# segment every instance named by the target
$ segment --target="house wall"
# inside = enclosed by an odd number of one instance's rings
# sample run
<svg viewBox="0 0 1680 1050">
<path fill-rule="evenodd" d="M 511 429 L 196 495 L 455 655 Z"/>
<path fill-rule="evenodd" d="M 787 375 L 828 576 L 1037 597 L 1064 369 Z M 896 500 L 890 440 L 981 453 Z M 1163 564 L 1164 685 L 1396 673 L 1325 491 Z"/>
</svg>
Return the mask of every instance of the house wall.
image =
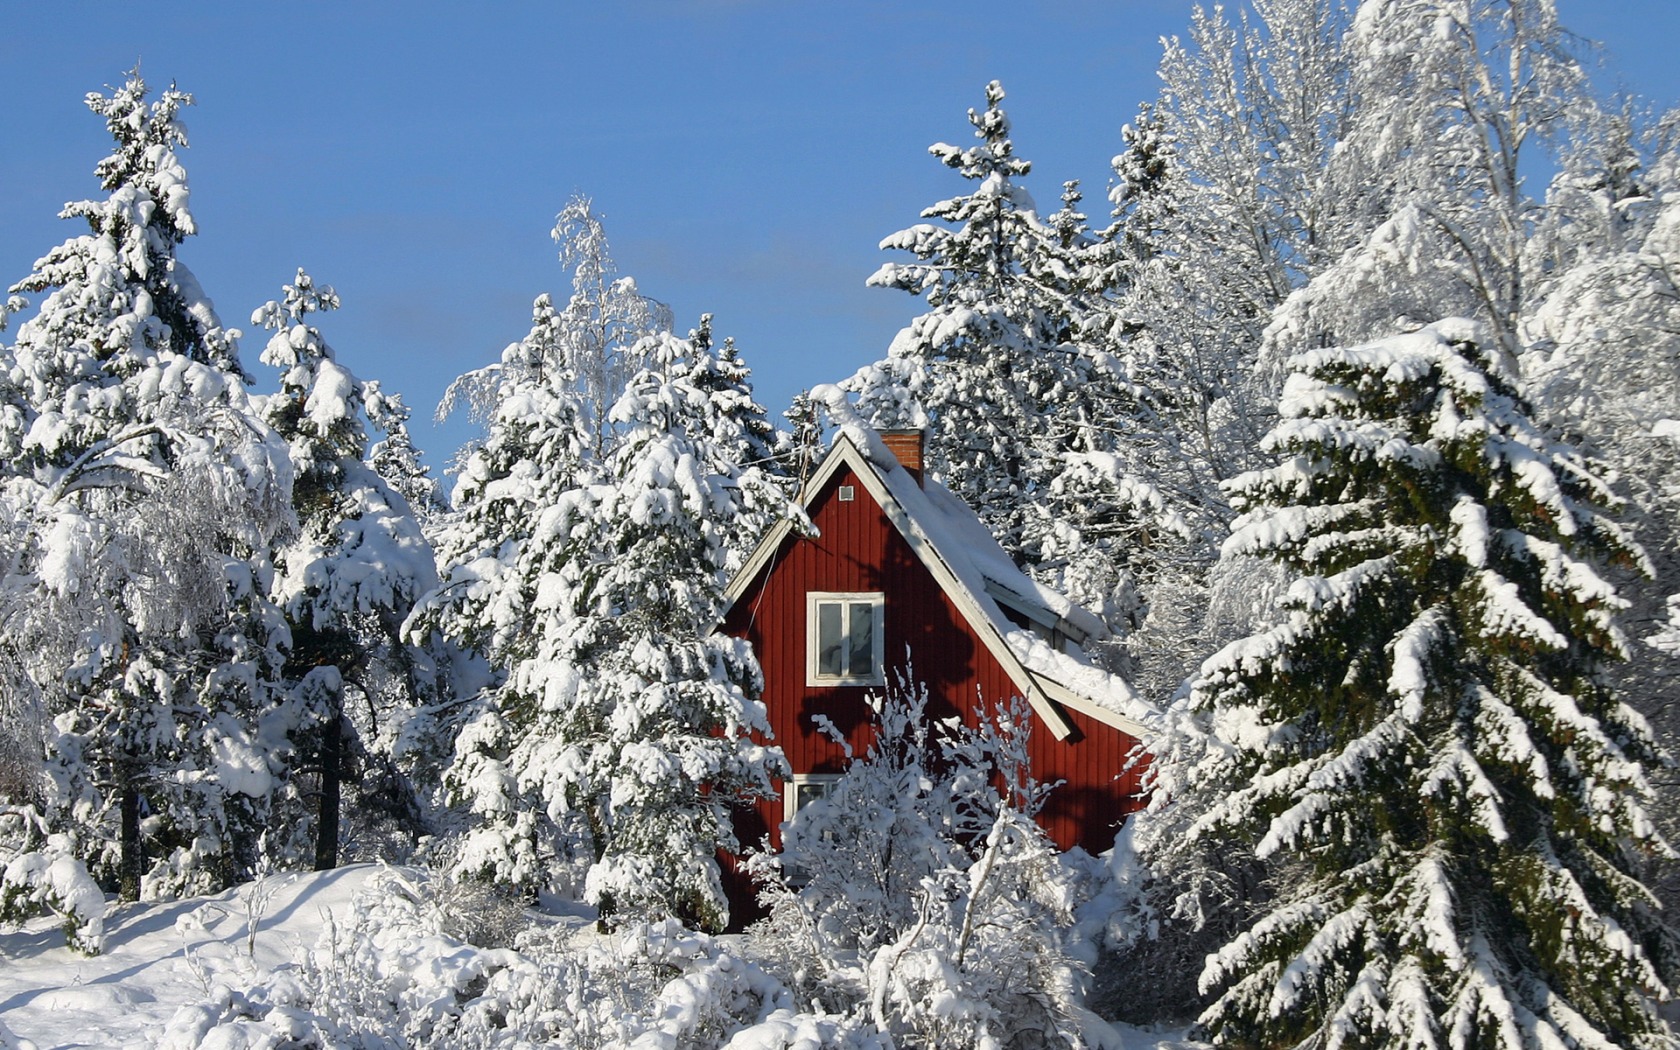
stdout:
<svg viewBox="0 0 1680 1050">
<path fill-rule="evenodd" d="M 901 672 L 929 687 L 929 715 L 937 720 L 956 715 L 973 725 L 979 698 L 990 704 L 1020 693 L 852 470 L 843 467 L 807 508 L 820 533 L 815 538 L 788 537 L 757 585 L 742 595 L 730 612 L 722 629 L 752 642 L 765 676 L 764 695 L 775 740 L 796 773 L 841 773 L 846 767 L 845 749 L 815 730 L 811 715 L 820 712 L 843 732 L 854 753 L 862 756 L 869 746 L 870 712 L 865 698 L 876 686 L 811 687 L 806 685 L 807 592 L 883 592 L 886 664 L 889 683 Z M 1053 794 L 1039 821 L 1062 849 L 1078 845 L 1094 853 L 1110 847 L 1117 824 L 1138 806 L 1138 773 L 1121 773 L 1136 742 L 1129 736 L 1078 712 L 1067 712 L 1076 733 L 1061 742 L 1036 718 L 1029 746 L 1035 777 L 1042 781 L 1066 781 Z M 741 812 L 736 826 L 743 845 L 752 846 L 766 838 L 780 848 L 781 801 L 771 801 Z M 738 923 L 755 911 L 742 876 L 731 877 L 732 908 Z M 836 493 L 843 486 L 853 486 L 854 500 L 842 503 Z"/>
</svg>

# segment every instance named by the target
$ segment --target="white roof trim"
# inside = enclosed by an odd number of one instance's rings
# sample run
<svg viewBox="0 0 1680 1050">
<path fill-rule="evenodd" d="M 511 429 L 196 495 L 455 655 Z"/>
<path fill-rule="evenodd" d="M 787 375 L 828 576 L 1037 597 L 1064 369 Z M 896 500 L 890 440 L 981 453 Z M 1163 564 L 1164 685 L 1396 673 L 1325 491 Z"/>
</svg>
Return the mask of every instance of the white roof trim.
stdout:
<svg viewBox="0 0 1680 1050">
<path fill-rule="evenodd" d="M 1019 594 L 1006 585 L 997 581 L 986 575 L 984 570 L 980 570 L 985 586 L 985 593 L 1001 606 L 1014 610 L 1035 624 L 1060 632 L 1078 645 L 1083 645 L 1088 639 L 1088 633 L 1081 627 L 1072 623 L 1067 619 Z"/>
<path fill-rule="evenodd" d="M 991 594 L 974 594 L 892 492 L 882 473 L 889 468 L 872 463 L 844 432 L 837 437 L 830 452 L 800 493 L 800 504 L 808 508 L 812 500 L 842 467 L 850 467 L 921 561 L 1056 738 L 1064 741 L 1075 729 L 1057 705 L 1064 706 L 1141 739 L 1145 728 L 1133 719 L 1095 703 L 1049 677 L 1029 670 L 1009 645 L 995 619 L 981 603 L 995 603 Z M 785 519 L 771 530 L 725 589 L 726 598 L 732 607 L 766 568 L 795 524 Z M 980 579 L 983 591 L 991 581 Z"/>
<path fill-rule="evenodd" d="M 1144 724 L 1124 714 L 1096 704 L 1085 697 L 1053 679 L 1029 670 L 1028 673 L 1039 687 L 1055 702 L 1126 733 L 1141 741 L 1146 738 L 1148 730 Z"/>
<path fill-rule="evenodd" d="M 796 522 L 791 518 L 784 517 L 771 529 L 725 588 L 726 612 L 737 602 L 751 582 L 758 577 L 772 559 L 783 541 L 796 527 Z M 849 440 L 842 436 L 836 443 L 835 449 L 819 465 L 818 469 L 802 488 L 798 498 L 799 505 L 807 510 L 816 495 L 841 467 L 849 462 L 860 477 L 875 478 L 874 472 Z M 842 440 L 853 452 L 854 459 L 848 461 L 835 454 Z"/>
</svg>

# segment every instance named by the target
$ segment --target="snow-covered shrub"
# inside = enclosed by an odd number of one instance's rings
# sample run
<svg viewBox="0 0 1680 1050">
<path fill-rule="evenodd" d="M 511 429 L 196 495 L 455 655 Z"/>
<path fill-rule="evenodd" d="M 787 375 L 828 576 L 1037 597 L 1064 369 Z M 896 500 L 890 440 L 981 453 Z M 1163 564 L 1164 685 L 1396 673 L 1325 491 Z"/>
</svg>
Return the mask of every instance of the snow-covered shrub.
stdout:
<svg viewBox="0 0 1680 1050">
<path fill-rule="evenodd" d="M 484 948 L 511 947 L 528 927 L 524 904 L 505 887 L 498 884 L 443 876 L 434 878 L 427 884 L 433 901 L 441 913 L 440 931 L 465 943 Z"/>
<path fill-rule="evenodd" d="M 938 748 L 926 710 L 927 689 L 903 680 L 883 697 L 873 698 L 875 729 L 872 747 L 835 785 L 827 797 L 810 802 L 785 829 L 781 857 L 758 856 L 752 861 L 768 878 L 766 893 L 773 914 L 792 907 L 803 918 L 792 926 L 809 925 L 819 958 L 840 951 L 873 952 L 894 939 L 917 920 L 916 894 L 925 879 L 963 862 L 958 837 L 967 829 L 959 828 L 948 784 L 931 772 Z M 787 929 L 790 919 L 782 915 L 772 925 Z"/>
<path fill-rule="evenodd" d="M 329 916 L 316 943 L 300 950 L 297 960 L 253 984 L 235 972 L 207 974 L 207 998 L 177 1012 L 160 1038 L 159 1047 L 278 1045 L 367 1048 L 476 1045 L 456 1037 L 466 1014 L 492 975 L 518 961 L 507 949 L 478 949 L 444 933 L 449 920 L 423 872 L 386 868 L 369 879 L 347 916 Z"/>
<path fill-rule="evenodd" d="M 689 931 L 673 920 L 628 926 L 604 936 L 587 924 L 551 923 L 529 927 L 511 948 L 486 949 L 463 943 L 445 932 L 450 920 L 438 898 L 450 892 L 420 872 L 388 869 L 372 876 L 347 916 L 331 916 L 316 944 L 302 950 L 296 962 L 254 981 L 247 972 L 205 973 L 206 999 L 178 1010 L 156 1042 L 164 1050 L 207 1047 L 390 1048 L 448 1047 L 452 1050 L 545 1047 L 579 1050 L 634 1046 L 677 1050 L 719 1047 L 881 1050 L 891 1045 L 860 1017 L 800 1011 L 794 992 L 767 970 L 743 957 L 728 941 Z"/>
<path fill-rule="evenodd" d="M 44 909 L 62 917 L 67 945 L 73 950 L 91 956 L 104 950 L 106 905 L 105 896 L 80 860 L 69 838 L 63 834 L 40 835 L 44 823 L 31 807 L 0 809 L 0 922 L 18 921 Z M 35 848 L 9 849 L 8 843 L 30 843 Z"/>
<path fill-rule="evenodd" d="M 751 932 L 755 955 L 804 996 L 835 1012 L 848 1012 L 911 1046 L 1085 1045 L 1108 1027 L 1083 1007 L 1091 955 L 1075 919 L 1080 906 L 1102 889 L 1097 868 L 1060 854 L 1033 818 L 1051 789 L 1029 777 L 1026 751 L 1029 712 L 1023 702 L 1006 705 L 974 727 L 928 725 L 925 687 L 903 681 L 875 701 L 876 729 L 870 752 L 851 766 L 826 799 L 811 803 L 786 827 L 781 858 L 756 857 L 771 915 Z"/>
</svg>

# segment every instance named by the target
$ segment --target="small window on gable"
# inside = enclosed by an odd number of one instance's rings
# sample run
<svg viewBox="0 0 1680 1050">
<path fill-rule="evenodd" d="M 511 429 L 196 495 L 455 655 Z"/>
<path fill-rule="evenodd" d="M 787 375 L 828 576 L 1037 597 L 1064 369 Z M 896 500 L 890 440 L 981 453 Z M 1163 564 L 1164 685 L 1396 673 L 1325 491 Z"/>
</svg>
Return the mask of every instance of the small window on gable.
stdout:
<svg viewBox="0 0 1680 1050">
<path fill-rule="evenodd" d="M 851 593 L 812 592 L 808 596 L 807 622 L 808 640 L 808 685 L 881 685 L 885 683 L 884 666 L 883 594 L 876 592 Z"/>
<path fill-rule="evenodd" d="M 841 502 L 852 502 L 855 498 L 855 488 L 851 485 L 843 485 L 838 487 L 838 500 Z"/>
</svg>

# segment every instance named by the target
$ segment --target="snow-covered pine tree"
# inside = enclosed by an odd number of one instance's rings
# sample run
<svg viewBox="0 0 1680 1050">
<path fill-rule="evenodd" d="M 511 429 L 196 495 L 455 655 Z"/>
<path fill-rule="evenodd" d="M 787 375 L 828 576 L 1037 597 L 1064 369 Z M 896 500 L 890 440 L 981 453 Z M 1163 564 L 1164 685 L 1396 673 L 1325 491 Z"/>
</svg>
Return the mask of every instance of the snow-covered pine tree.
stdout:
<svg viewBox="0 0 1680 1050">
<path fill-rule="evenodd" d="M 8 312 L 25 310 L 20 293 L 48 293 L 4 354 L 0 470 L 18 527 L 4 583 L 4 670 L 24 677 L 19 694 L 40 697 L 46 773 L 27 798 L 70 851 L 125 897 L 223 886 L 256 863 L 283 741 L 265 725 L 287 631 L 266 596 L 269 546 L 289 522 L 290 469 L 284 448 L 246 400 L 235 342 L 175 250 L 195 229 L 178 150 L 187 140 L 178 113 L 192 98 L 171 88 L 152 103 L 137 71 L 109 95 L 90 94 L 87 105 L 105 120 L 116 147 L 96 168 L 106 198 L 70 203 L 61 216 L 85 220 L 90 230 L 50 251 L 13 290 Z"/>
<path fill-rule="evenodd" d="M 859 410 L 874 427 L 927 427 L 928 469 L 976 511 L 1002 545 L 1036 577 L 1076 596 L 1121 628 L 1139 614 L 1127 555 L 1143 546 L 1113 541 L 1180 524 L 1163 513 L 1151 481 L 1130 471 L 1124 458 L 1115 456 L 1138 412 L 1137 393 L 1123 362 L 1089 340 L 1101 336 L 1102 249 L 1087 232 L 1076 185 L 1064 186 L 1063 208 L 1044 221 L 1021 183 L 1031 165 L 1015 155 L 1001 86 L 993 81 L 986 89 L 987 109 L 968 113 L 978 142 L 966 148 L 940 143 L 929 152 L 974 184 L 970 193 L 933 205 L 921 214 L 931 220 L 884 239 L 882 249 L 908 251 L 916 261 L 884 264 L 869 281 L 924 296 L 930 309 L 897 335 L 886 359 L 857 373 L 846 385 L 859 394 Z"/>
<path fill-rule="evenodd" d="M 728 914 L 715 857 L 718 848 L 735 848 L 730 811 L 740 798 L 769 796 L 784 766 L 779 751 L 752 742 L 748 731 L 767 732 L 757 663 L 746 644 L 716 633 L 736 519 L 747 511 L 751 479 L 711 441 L 732 405 L 693 381 L 717 368 L 709 345 L 664 334 L 638 350 L 651 365 L 631 382 L 611 414 L 623 434 L 597 488 L 542 515 L 538 534 L 553 538 L 559 559 L 525 563 L 540 572 L 538 594 L 567 597 L 574 620 L 510 673 L 503 710 L 517 732 L 516 774 L 550 817 L 571 812 L 586 822 L 593 859 L 585 882 L 585 896 L 607 915 L 685 915 L 707 926 L 722 926 Z"/>
<path fill-rule="evenodd" d="M 1529 417 L 1500 344 L 1472 322 L 1449 320 L 1369 345 L 1297 354 L 1267 447 L 1281 462 L 1232 481 L 1230 496 L 1243 512 L 1224 554 L 1271 557 L 1295 575 L 1277 626 L 1232 644 L 1207 661 L 1176 716 L 1184 731 L 1157 742 L 1154 829 L 1144 841 L 1159 864 L 1180 850 L 1241 845 L 1286 874 L 1255 923 L 1206 960 L 1202 988 L 1214 998 L 1202 1018 L 1216 1042 L 1229 1045 L 1419 1047 L 1671 1047 L 1652 1001 L 1664 992 L 1655 963 L 1666 950 L 1651 894 L 1630 874 L 1641 853 L 1668 852 L 1643 807 L 1654 744 L 1642 718 L 1608 691 L 1601 668 L 1625 650 L 1614 619 L 1621 602 L 1593 565 L 1596 559 L 1638 560 L 1640 554 L 1599 508 L 1615 501 L 1575 452 L 1548 439 Z"/>
<path fill-rule="evenodd" d="M 433 555 L 409 506 L 367 462 L 370 388 L 342 366 L 308 316 L 338 307 L 337 294 L 300 270 L 282 298 L 255 310 L 252 321 L 273 332 L 261 360 L 282 371 L 279 391 L 265 400 L 265 417 L 288 445 L 295 473 L 292 497 L 299 530 L 277 553 L 273 598 L 289 619 L 292 640 L 284 673 L 291 691 L 290 730 L 301 755 L 292 772 L 309 781 L 316 806 L 306 818 L 290 823 L 297 835 L 313 828 L 313 862 L 317 870 L 335 867 L 340 858 L 343 792 L 351 791 L 351 812 L 369 818 L 378 813 L 414 813 L 415 800 L 363 790 L 378 784 L 384 793 L 405 791 L 406 784 L 390 763 L 390 750 L 405 720 L 404 713 L 435 697 L 430 661 L 403 641 L 399 629 L 419 597 L 437 587 Z M 369 765 L 376 775 L 362 779 Z"/>
<path fill-rule="evenodd" d="M 578 830 L 539 804 L 529 805 L 512 755 L 519 743 L 514 726 L 532 712 L 509 700 L 507 675 L 524 661 L 543 658 L 570 629 L 569 592 L 558 575 L 545 584 L 533 568 L 565 560 L 560 550 L 575 539 L 543 525 L 544 515 L 578 505 L 597 468 L 590 459 L 592 440 L 574 376 L 563 362 L 564 320 L 545 293 L 535 300 L 530 333 L 504 350 L 500 362 L 465 378 L 491 406 L 487 436 L 462 462 L 450 510 L 439 519 L 436 542 L 442 585 L 418 604 L 408 630 L 412 636 L 435 631 L 490 663 L 498 678 L 453 709 L 435 711 L 433 737 L 453 751 L 446 778 L 448 795 L 471 819 L 455 866 L 458 873 L 531 891 L 552 883 L 555 868 L 573 849 Z"/>
</svg>

